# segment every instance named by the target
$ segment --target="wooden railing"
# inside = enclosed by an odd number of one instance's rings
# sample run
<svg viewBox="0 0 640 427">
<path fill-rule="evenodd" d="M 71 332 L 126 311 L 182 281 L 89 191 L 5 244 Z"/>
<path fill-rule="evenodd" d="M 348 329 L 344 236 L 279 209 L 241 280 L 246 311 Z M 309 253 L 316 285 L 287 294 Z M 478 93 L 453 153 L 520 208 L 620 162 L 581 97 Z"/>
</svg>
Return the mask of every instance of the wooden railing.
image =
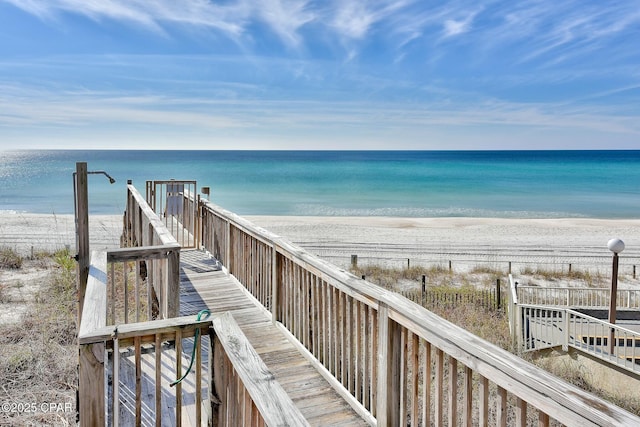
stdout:
<svg viewBox="0 0 640 427">
<path fill-rule="evenodd" d="M 127 324 L 107 325 L 107 253 L 93 252 L 82 323 L 78 338 L 80 349 L 79 369 L 80 385 L 80 424 L 84 426 L 107 425 L 179 425 L 188 418 L 200 426 L 206 418 L 208 425 L 230 426 L 243 425 L 307 425 L 302 415 L 268 370 L 239 328 L 230 314 L 202 320 L 192 316 Z M 170 380 L 181 378 L 186 368 L 183 347 L 195 348 L 193 370 L 183 390 L 182 383 L 177 383 L 174 388 L 169 387 Z M 143 389 L 152 391 L 153 399 L 143 398 Z M 192 414 L 186 415 L 187 406 L 192 406 Z M 105 382 L 106 376 L 111 376 L 110 387 Z M 205 406 L 203 414 L 203 401 L 212 403 Z M 199 340 L 193 345 L 189 338 Z M 142 365 L 152 366 L 145 370 Z M 174 343 L 173 348 L 165 344 Z M 207 362 L 203 364 L 203 354 Z"/>
<path fill-rule="evenodd" d="M 529 286 L 517 285 L 518 301 L 522 304 L 569 307 L 578 308 L 609 308 L 609 304 L 611 292 L 609 288 L 580 288 L 558 287 L 547 287 Z M 618 309 L 640 309 L 640 290 L 636 289 L 617 289 L 616 298 Z"/>
<path fill-rule="evenodd" d="M 570 347 L 634 373 L 640 372 L 640 366 L 635 362 L 640 362 L 640 334 L 627 328 L 604 321 L 567 308 L 549 307 L 521 304 L 518 308 L 520 312 L 522 335 L 520 341 L 523 350 L 539 350 L 547 348 L 560 347 L 565 351 Z"/>
<path fill-rule="evenodd" d="M 228 426 L 307 426 L 308 423 L 247 340 L 231 314 L 227 312 L 213 320 L 213 361 L 214 371 L 212 396 L 213 406 L 213 425 Z"/>
<path fill-rule="evenodd" d="M 134 249 L 124 249 L 111 251 L 111 261 L 135 262 L 136 280 L 146 278 L 149 294 L 147 298 L 149 310 L 155 300 L 158 304 L 159 316 L 166 319 L 179 316 L 179 283 L 180 251 L 181 247 L 163 222 L 155 213 L 133 185 L 129 183 L 127 187 L 127 208 L 124 216 L 123 235 L 121 241 L 121 246 Z M 123 265 L 122 270 L 126 271 L 127 267 Z"/>
<path fill-rule="evenodd" d="M 540 426 L 550 425 L 550 418 L 567 425 L 638 425 L 640 419 L 555 377 L 450 323 L 403 297 L 360 279 L 306 252 L 300 248 L 232 213 L 205 201 L 201 205 L 204 233 L 201 240 L 210 252 L 220 259 L 247 289 L 271 310 L 273 321 L 280 325 L 343 397 L 372 425 L 444 425 L 472 424 L 523 425 L 536 411 Z"/>
<path fill-rule="evenodd" d="M 180 425 L 186 413 L 181 382 L 171 388 L 166 378 L 180 378 L 185 368 L 182 354 L 183 340 L 199 336 L 195 348 L 194 377 L 189 383 L 191 404 L 195 401 L 195 424 L 201 426 L 203 393 L 210 391 L 209 402 L 223 402 L 221 407 L 214 405 L 219 414 L 206 413 L 209 421 L 221 426 L 245 425 L 243 421 L 251 421 L 255 425 L 283 425 L 293 419 L 294 425 L 305 425 L 304 419 L 259 359 L 229 314 L 215 322 L 215 334 L 210 334 L 211 320 L 197 320 L 195 316 L 176 318 L 179 311 L 179 263 L 180 245 L 134 187 L 130 183 L 127 193 L 127 210 L 124 217 L 123 248 L 92 253 L 79 333 L 79 413 L 81 426 L 142 424 Z M 148 404 L 142 396 L 142 388 L 154 392 L 153 404 Z M 153 377 L 143 371 L 142 365 L 152 365 Z M 207 364 L 202 363 L 202 353 L 209 355 Z M 104 381 L 110 374 L 112 379 L 110 388 Z M 175 361 L 171 367 L 167 357 Z"/>
<path fill-rule="evenodd" d="M 197 181 L 171 180 L 146 181 L 146 201 L 175 239 L 183 248 L 194 248 L 199 246 L 198 241 L 194 238 L 198 229 L 198 218 L 196 189 Z"/>
</svg>

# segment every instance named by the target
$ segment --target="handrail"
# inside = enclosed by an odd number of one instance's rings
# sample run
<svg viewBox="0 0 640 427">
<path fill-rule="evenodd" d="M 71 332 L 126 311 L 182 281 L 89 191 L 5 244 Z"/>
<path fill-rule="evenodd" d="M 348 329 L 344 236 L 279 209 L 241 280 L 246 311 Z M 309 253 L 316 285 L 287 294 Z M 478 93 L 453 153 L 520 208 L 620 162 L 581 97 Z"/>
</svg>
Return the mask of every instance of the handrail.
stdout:
<svg viewBox="0 0 640 427">
<path fill-rule="evenodd" d="M 160 315 L 164 318 L 178 317 L 179 313 L 179 281 L 180 245 L 166 226 L 135 187 L 129 182 L 127 186 L 127 208 L 125 212 L 123 237 L 121 246 L 128 248 L 133 247 L 137 249 L 120 249 L 112 251 L 112 259 L 118 255 L 122 261 L 129 261 L 140 260 L 141 256 L 148 255 L 146 259 L 149 281 L 158 300 Z M 166 262 L 154 261 L 158 259 L 166 259 Z"/>
<path fill-rule="evenodd" d="M 565 352 L 570 347 L 598 358 L 632 373 L 640 373 L 640 366 L 634 362 L 640 359 L 640 341 L 640 333 L 616 324 L 612 324 L 608 322 L 565 307 L 560 307 L 525 304 L 520 304 L 519 309 L 526 328 L 519 332 L 523 334 L 522 341 L 524 350 L 537 350 L 562 346 Z M 614 352 L 610 351 L 609 341 L 613 335 L 614 341 Z"/>
<path fill-rule="evenodd" d="M 213 414 L 214 425 L 238 425 L 305 426 L 309 425 L 299 410 L 263 362 L 229 312 L 212 319 L 214 333 L 212 346 L 214 360 L 221 360 L 222 364 L 216 364 L 212 386 L 215 404 Z M 220 424 L 215 424 L 215 420 L 220 420 Z"/>
<path fill-rule="evenodd" d="M 521 303 L 548 306 L 555 306 L 601 308 L 609 308 L 610 288 L 596 288 L 550 287 L 546 287 L 518 285 L 518 296 Z M 622 309 L 640 309 L 640 290 L 636 289 L 617 289 L 617 308 Z"/>
<path fill-rule="evenodd" d="M 380 425 L 404 425 L 410 420 L 441 423 L 446 415 L 450 425 L 457 424 L 458 418 L 471 419 L 473 394 L 478 392 L 480 422 L 487 422 L 495 413 L 487 409 L 489 400 L 497 406 L 498 414 L 514 413 L 517 420 L 526 419 L 527 405 L 537 408 L 542 425 L 548 425 L 550 416 L 567 425 L 638 425 L 640 419 L 617 407 L 561 380 L 548 373 L 448 322 L 401 296 L 360 279 L 310 254 L 286 240 L 254 225 L 248 221 L 207 201 L 202 201 L 203 230 L 210 230 L 214 235 L 203 235 L 201 240 L 212 253 L 215 249 L 231 273 L 270 310 L 274 321 L 279 322 L 314 356 L 317 362 L 333 375 L 333 382 L 340 393 L 352 395 L 351 404 L 371 413 Z M 498 397 L 488 397 L 489 380 L 498 386 Z M 464 390 L 458 390 L 459 362 L 464 373 Z M 508 407 L 507 394 L 515 395 L 517 402 L 516 407 Z M 464 395 L 462 412 L 457 409 L 459 392 Z M 443 407 L 446 393 L 450 395 L 447 408 Z M 436 363 L 432 382 L 432 361 Z M 419 378 L 425 383 L 419 388 Z M 432 402 L 435 410 L 429 413 Z M 480 381 L 472 381 L 475 375 Z"/>
</svg>

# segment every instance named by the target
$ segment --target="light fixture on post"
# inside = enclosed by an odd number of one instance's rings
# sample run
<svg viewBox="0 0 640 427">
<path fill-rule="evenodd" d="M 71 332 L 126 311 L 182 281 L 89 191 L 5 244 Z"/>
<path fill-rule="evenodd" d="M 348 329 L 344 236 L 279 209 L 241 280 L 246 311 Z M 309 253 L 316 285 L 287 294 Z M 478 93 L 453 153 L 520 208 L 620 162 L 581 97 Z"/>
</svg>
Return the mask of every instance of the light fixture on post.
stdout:
<svg viewBox="0 0 640 427">
<path fill-rule="evenodd" d="M 607 246 L 610 251 L 613 252 L 612 268 L 611 291 L 610 296 L 609 315 L 608 322 L 612 325 L 616 323 L 617 293 L 618 270 L 619 254 L 624 250 L 625 246 L 624 242 L 620 238 L 615 238 L 608 241 Z M 614 328 L 611 328 L 609 338 L 609 353 L 613 355 L 615 346 L 615 332 Z"/>
</svg>

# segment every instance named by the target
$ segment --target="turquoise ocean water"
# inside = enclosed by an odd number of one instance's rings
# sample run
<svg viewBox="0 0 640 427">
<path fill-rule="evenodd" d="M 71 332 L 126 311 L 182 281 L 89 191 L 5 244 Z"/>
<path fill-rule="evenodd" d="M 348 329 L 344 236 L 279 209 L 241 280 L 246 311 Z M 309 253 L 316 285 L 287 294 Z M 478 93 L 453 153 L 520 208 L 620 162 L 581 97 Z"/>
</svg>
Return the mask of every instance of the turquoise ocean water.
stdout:
<svg viewBox="0 0 640 427">
<path fill-rule="evenodd" d="M 72 178 L 76 161 L 87 161 L 89 170 L 105 170 L 118 181 L 112 186 L 103 175 L 89 175 L 89 200 L 91 214 L 120 214 L 124 211 L 126 182 L 130 178 L 141 191 L 147 179 L 196 179 L 199 187 L 210 185 L 214 202 L 241 215 L 289 215 L 447 217 L 455 216 L 533 218 L 583 217 L 602 218 L 640 218 L 640 151 L 295 151 L 0 151 L 0 211 L 67 214 L 73 213 Z"/>
</svg>

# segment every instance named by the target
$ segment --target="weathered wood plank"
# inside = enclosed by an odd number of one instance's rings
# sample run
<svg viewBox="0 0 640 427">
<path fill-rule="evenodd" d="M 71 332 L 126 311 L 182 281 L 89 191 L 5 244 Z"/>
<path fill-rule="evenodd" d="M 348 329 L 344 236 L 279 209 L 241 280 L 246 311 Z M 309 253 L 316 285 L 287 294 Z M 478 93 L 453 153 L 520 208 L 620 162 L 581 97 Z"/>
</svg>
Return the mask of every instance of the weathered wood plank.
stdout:
<svg viewBox="0 0 640 427">
<path fill-rule="evenodd" d="M 107 298 L 107 253 L 100 251 L 93 251 L 92 253 L 86 289 L 84 297 L 82 320 L 80 324 L 79 333 L 80 337 L 85 336 L 94 330 L 106 326 Z"/>
<path fill-rule="evenodd" d="M 105 347 L 104 343 L 94 343 L 96 344 L 81 345 L 79 349 L 79 392 L 82 397 L 79 401 L 80 421 L 80 426 L 88 426 L 105 425 L 105 401 L 104 397 L 105 389 L 104 377 Z"/>
<path fill-rule="evenodd" d="M 139 336 L 149 336 L 157 334 L 170 333 L 179 328 L 186 334 L 185 337 L 189 337 L 197 329 L 205 328 L 210 325 L 211 319 L 197 320 L 197 316 L 186 316 L 168 319 L 164 319 L 146 322 L 123 324 L 115 326 L 108 326 L 96 329 L 79 338 L 79 345 L 109 340 L 117 329 L 118 338 L 122 340 Z"/>
<path fill-rule="evenodd" d="M 213 326 L 216 331 L 216 336 L 220 341 L 233 364 L 235 370 L 247 389 L 267 424 L 272 425 L 309 425 L 303 416 L 279 384 L 246 339 L 230 314 L 225 314 L 213 320 Z"/>
</svg>

